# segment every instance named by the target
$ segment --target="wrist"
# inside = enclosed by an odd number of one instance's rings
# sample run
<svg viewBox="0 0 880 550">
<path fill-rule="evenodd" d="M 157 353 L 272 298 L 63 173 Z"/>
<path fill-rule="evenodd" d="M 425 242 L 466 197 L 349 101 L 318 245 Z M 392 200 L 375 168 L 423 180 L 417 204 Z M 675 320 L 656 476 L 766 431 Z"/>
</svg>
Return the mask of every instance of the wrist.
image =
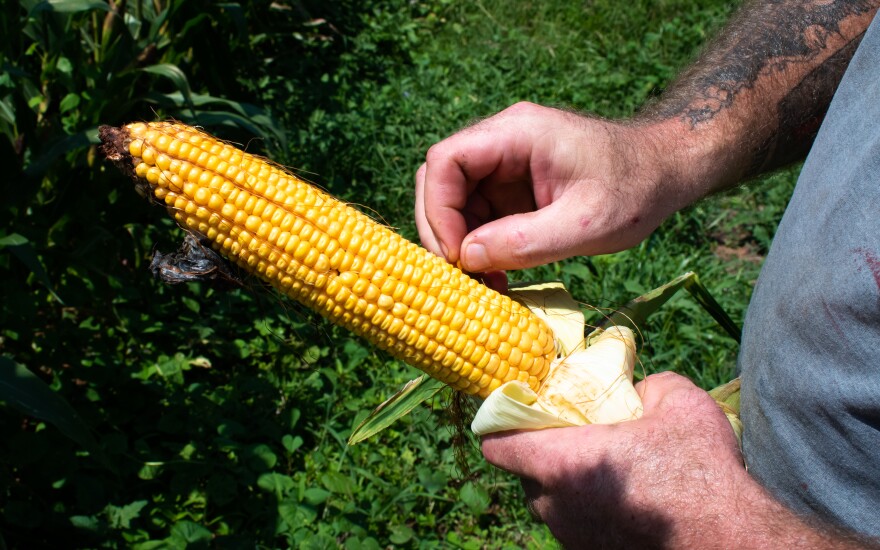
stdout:
<svg viewBox="0 0 880 550">
<path fill-rule="evenodd" d="M 731 186 L 742 179 L 746 168 L 737 147 L 724 138 L 730 133 L 723 123 L 694 127 L 686 120 L 680 117 L 672 117 L 659 120 L 632 121 L 631 128 L 644 136 L 650 163 L 654 164 L 659 194 L 670 203 L 671 213 L 686 207 L 707 196 Z"/>
</svg>

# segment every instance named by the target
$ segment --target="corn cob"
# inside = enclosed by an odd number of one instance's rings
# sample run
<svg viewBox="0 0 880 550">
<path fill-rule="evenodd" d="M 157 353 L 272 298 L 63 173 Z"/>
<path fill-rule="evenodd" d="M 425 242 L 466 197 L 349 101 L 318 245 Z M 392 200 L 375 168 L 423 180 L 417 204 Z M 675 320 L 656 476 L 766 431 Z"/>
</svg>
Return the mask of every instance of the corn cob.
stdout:
<svg viewBox="0 0 880 550">
<path fill-rule="evenodd" d="M 484 397 L 507 381 L 518 380 L 537 391 L 557 353 L 552 333 L 545 323 L 517 302 L 488 288 L 460 270 L 347 205 L 266 160 L 240 150 L 197 129 L 175 122 L 133 123 L 120 128 L 100 127 L 103 153 L 134 178 L 140 190 L 164 204 L 180 226 L 206 239 L 216 251 L 248 272 L 257 275 L 283 293 L 459 391 Z"/>
</svg>

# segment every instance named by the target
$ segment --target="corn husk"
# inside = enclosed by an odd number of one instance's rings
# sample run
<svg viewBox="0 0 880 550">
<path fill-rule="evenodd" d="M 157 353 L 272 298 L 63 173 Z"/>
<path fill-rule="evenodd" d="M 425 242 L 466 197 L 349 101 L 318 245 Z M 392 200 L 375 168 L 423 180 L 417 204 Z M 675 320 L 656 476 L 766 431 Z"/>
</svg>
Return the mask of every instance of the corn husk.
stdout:
<svg viewBox="0 0 880 550">
<path fill-rule="evenodd" d="M 641 401 L 632 384 L 636 349 L 634 335 L 628 327 L 613 326 L 593 337 L 588 348 L 584 336 L 584 317 L 577 304 L 559 283 L 545 283 L 512 289 L 512 295 L 548 323 L 556 336 L 560 356 L 551 366 L 550 372 L 538 392 L 532 391 L 524 382 L 509 381 L 489 396 L 480 407 L 472 424 L 472 430 L 478 435 L 517 429 L 539 429 L 601 423 L 609 424 L 637 418 L 643 413 Z"/>
</svg>

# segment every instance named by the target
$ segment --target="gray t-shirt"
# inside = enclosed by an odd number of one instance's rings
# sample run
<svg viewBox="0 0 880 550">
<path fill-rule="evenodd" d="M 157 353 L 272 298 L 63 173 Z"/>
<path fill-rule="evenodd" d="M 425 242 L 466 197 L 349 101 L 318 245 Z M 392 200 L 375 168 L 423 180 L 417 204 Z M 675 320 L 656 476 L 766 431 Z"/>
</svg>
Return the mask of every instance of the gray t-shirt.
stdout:
<svg viewBox="0 0 880 550">
<path fill-rule="evenodd" d="M 861 533 L 880 537 L 880 18 L 875 18 L 847 70 L 800 176 L 760 276 L 747 314 L 739 363 L 741 375 L 745 457 L 750 473 L 780 500 L 799 513 L 819 515 L 827 521 Z"/>
</svg>

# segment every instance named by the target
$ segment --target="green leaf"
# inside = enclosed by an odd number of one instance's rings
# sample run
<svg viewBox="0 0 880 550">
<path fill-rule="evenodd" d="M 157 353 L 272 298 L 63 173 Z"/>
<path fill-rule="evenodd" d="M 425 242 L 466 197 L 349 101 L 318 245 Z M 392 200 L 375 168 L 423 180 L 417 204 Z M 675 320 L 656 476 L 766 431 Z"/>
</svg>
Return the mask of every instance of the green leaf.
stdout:
<svg viewBox="0 0 880 550">
<path fill-rule="evenodd" d="M 59 107 L 62 113 L 72 110 L 79 106 L 80 100 L 80 96 L 75 93 L 68 93 L 61 101 Z"/>
<path fill-rule="evenodd" d="M 303 500 L 308 504 L 314 506 L 318 505 L 324 502 L 329 498 L 331 494 L 329 491 L 319 488 L 309 488 L 304 491 L 303 496 Z"/>
<path fill-rule="evenodd" d="M 132 520 L 138 518 L 142 509 L 149 503 L 145 500 L 139 500 L 120 507 L 109 505 L 105 510 L 107 514 L 110 525 L 116 529 L 122 528 L 129 529 Z"/>
<path fill-rule="evenodd" d="M 351 496 L 356 492 L 357 487 L 352 479 L 337 472 L 327 472 L 321 477 L 321 481 L 325 488 L 333 493 Z"/>
<path fill-rule="evenodd" d="M 29 15 L 32 16 L 38 13 L 46 11 L 53 11 L 59 13 L 74 13 L 92 10 L 110 11 L 109 5 L 106 1 L 96 0 L 48 0 L 37 4 L 32 9 Z"/>
<path fill-rule="evenodd" d="M 211 542 L 212 534 L 210 530 L 194 522 L 185 520 L 177 523 L 171 528 L 171 539 L 187 543 Z"/>
<path fill-rule="evenodd" d="M 13 103 L 9 100 L 4 98 L 3 100 L 0 100 L 0 117 L 4 121 L 11 125 L 14 125 L 16 121 L 15 116 Z"/>
<path fill-rule="evenodd" d="M 146 67 L 140 70 L 145 72 L 168 78 L 181 93 L 183 96 L 186 104 L 190 111 L 194 111 L 192 99 L 192 93 L 185 73 L 178 67 L 172 64 L 163 63 Z"/>
<path fill-rule="evenodd" d="M 23 413 L 46 421 L 58 428 L 63 434 L 79 444 L 99 460 L 107 464 L 99 447 L 89 430 L 68 402 L 52 390 L 41 380 L 23 366 L 6 357 L 0 356 L 0 400 L 14 407 Z"/>
<path fill-rule="evenodd" d="M 399 391 L 390 398 L 378 406 L 369 416 L 354 429 L 348 440 L 348 445 L 354 445 L 378 433 L 409 413 L 416 407 L 426 400 L 431 398 L 447 385 L 427 375 L 423 375 L 409 382 Z"/>
<path fill-rule="evenodd" d="M 24 236 L 14 233 L 7 236 L 0 238 L 0 248 L 7 246 L 18 246 L 29 242 Z"/>
<path fill-rule="evenodd" d="M 257 481 L 257 485 L 264 490 L 276 494 L 279 498 L 294 488 L 294 480 L 289 476 L 275 472 L 261 474 Z"/>
<path fill-rule="evenodd" d="M 97 517 L 93 516 L 76 515 L 70 517 L 69 520 L 72 525 L 78 529 L 89 531 L 96 534 L 100 529 L 101 524 L 99 519 Z"/>
<path fill-rule="evenodd" d="M 248 467 L 256 472 L 260 472 L 272 469 L 277 462 L 277 456 L 268 445 L 263 444 L 259 444 L 249 449 Z"/>
<path fill-rule="evenodd" d="M 473 515 L 479 515 L 483 513 L 488 509 L 490 502 L 490 498 L 488 493 L 485 488 L 479 486 L 472 482 L 467 482 L 462 487 L 459 494 L 462 501 Z"/>
<path fill-rule="evenodd" d="M 402 545 L 407 543 L 413 538 L 414 534 L 413 530 L 408 525 L 399 525 L 391 528 L 390 531 L 389 541 L 395 544 Z"/>
<path fill-rule="evenodd" d="M 60 156 L 81 148 L 86 148 L 90 145 L 99 143 L 98 130 L 94 127 L 75 134 L 66 136 L 53 142 L 43 154 L 28 166 L 25 172 L 30 178 L 38 178 L 42 176 L 52 163 Z"/>
<path fill-rule="evenodd" d="M 434 493 L 445 487 L 448 482 L 448 476 L 444 471 L 431 469 L 427 467 L 417 467 L 417 474 L 420 484 L 430 493 Z"/>
<path fill-rule="evenodd" d="M 303 445 L 304 442 L 301 436 L 293 436 L 289 434 L 285 434 L 282 438 L 282 444 L 287 452 L 291 454 L 295 452 L 299 448 Z"/>
<path fill-rule="evenodd" d="M 671 281 L 646 293 L 634 299 L 604 319 L 599 325 L 597 330 L 614 325 L 627 326 L 638 332 L 638 327 L 644 324 L 645 320 L 661 307 L 681 289 L 685 288 L 731 337 L 740 342 L 741 332 L 738 326 L 732 320 L 702 284 L 694 272 L 688 272 Z M 595 331 L 588 337 L 588 341 L 597 332 Z"/>
<path fill-rule="evenodd" d="M 9 248 L 12 253 L 23 263 L 27 266 L 37 279 L 50 293 L 57 301 L 63 305 L 64 301 L 56 294 L 45 270 L 33 247 L 25 237 L 17 234 L 12 234 L 0 240 L 0 247 L 4 246 Z"/>
<path fill-rule="evenodd" d="M 56 63 L 56 69 L 63 74 L 68 75 L 72 74 L 73 68 L 71 61 L 66 57 L 61 56 Z"/>
</svg>

